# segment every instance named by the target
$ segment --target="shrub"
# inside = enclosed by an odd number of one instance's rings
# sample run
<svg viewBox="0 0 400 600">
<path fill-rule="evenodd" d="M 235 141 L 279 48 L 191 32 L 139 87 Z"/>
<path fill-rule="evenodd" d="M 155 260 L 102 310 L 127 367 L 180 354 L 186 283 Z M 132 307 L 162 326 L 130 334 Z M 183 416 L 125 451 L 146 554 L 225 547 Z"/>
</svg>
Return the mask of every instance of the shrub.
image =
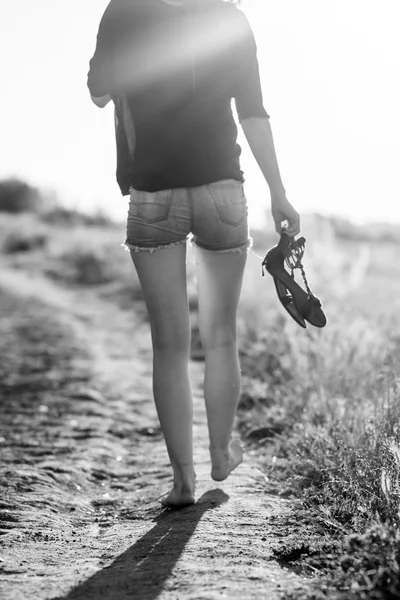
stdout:
<svg viewBox="0 0 400 600">
<path fill-rule="evenodd" d="M 17 178 L 8 178 L 0 182 L 0 212 L 5 212 L 17 214 L 23 212 L 37 212 L 42 208 L 44 203 L 43 198 L 38 189 Z"/>
<path fill-rule="evenodd" d="M 6 237 L 3 243 L 2 247 L 4 254 L 10 254 L 22 252 L 29 252 L 42 249 L 47 245 L 48 239 L 48 235 L 43 232 L 31 232 L 31 233 L 24 231 L 11 231 Z"/>
<path fill-rule="evenodd" d="M 106 215 L 100 212 L 92 214 L 86 214 L 78 210 L 57 205 L 41 213 L 40 217 L 42 221 L 48 224 L 72 227 L 80 226 L 105 227 L 113 225 L 113 221 Z"/>
<path fill-rule="evenodd" d="M 46 269 L 47 274 L 53 278 L 58 280 L 81 285 L 99 285 L 112 282 L 120 278 L 121 274 L 120 262 L 115 254 L 115 248 L 86 246 L 85 244 L 63 251 L 52 260 L 52 264 Z M 117 251 L 122 253 L 118 247 Z"/>
</svg>

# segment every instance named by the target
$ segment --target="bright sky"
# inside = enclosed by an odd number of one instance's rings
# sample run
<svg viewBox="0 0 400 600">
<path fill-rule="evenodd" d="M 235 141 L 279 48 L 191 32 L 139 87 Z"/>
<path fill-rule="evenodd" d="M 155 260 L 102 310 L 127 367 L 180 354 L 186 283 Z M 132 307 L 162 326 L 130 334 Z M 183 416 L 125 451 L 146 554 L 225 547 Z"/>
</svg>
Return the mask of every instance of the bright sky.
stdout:
<svg viewBox="0 0 400 600">
<path fill-rule="evenodd" d="M 242 4 L 256 35 L 265 106 L 270 115 L 281 170 L 288 197 L 299 210 L 341 215 L 356 221 L 400 221 L 400 39 L 398 32 L 400 17 L 400 0 L 247 0 Z M 0 178 L 12 174 L 20 175 L 32 183 L 54 188 L 63 201 L 88 209 L 99 204 L 122 218 L 128 202 L 120 194 L 115 179 L 115 150 L 112 106 L 100 110 L 91 103 L 86 86 L 88 63 L 93 53 L 99 21 L 109 0 L 14 0 L 3 7 L 0 22 L 0 71 L 2 81 L 0 99 Z M 269 191 L 241 134 L 239 140 L 243 147 L 242 166 L 246 176 L 246 189 L 253 221 L 259 220 L 269 202 Z"/>
</svg>

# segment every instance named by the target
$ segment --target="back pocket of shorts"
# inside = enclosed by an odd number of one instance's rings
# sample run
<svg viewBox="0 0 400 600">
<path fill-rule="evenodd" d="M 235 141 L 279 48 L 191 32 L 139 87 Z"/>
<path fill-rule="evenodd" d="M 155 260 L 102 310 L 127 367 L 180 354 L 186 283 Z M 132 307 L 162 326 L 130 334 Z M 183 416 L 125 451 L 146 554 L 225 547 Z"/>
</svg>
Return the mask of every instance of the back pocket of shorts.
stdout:
<svg viewBox="0 0 400 600">
<path fill-rule="evenodd" d="M 243 185 L 237 181 L 225 181 L 223 182 L 217 182 L 206 186 L 218 212 L 221 222 L 233 226 L 237 226 L 243 222 L 247 216 L 247 204 L 243 189 Z"/>
<path fill-rule="evenodd" d="M 153 192 L 151 192 L 132 190 L 131 193 L 129 208 L 129 216 L 136 217 L 147 223 L 154 223 L 162 221 L 168 218 L 172 202 L 172 189 Z"/>
</svg>

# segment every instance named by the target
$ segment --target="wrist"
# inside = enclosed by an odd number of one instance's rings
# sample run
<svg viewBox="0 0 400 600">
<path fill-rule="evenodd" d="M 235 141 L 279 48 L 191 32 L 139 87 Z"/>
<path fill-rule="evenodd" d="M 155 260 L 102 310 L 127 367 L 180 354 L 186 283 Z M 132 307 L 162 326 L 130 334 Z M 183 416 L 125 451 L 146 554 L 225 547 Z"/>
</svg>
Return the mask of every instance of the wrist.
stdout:
<svg viewBox="0 0 400 600">
<path fill-rule="evenodd" d="M 270 189 L 271 199 L 278 198 L 276 199 L 281 199 L 282 197 L 286 198 L 286 191 L 282 184 L 278 185 L 270 186 Z"/>
</svg>

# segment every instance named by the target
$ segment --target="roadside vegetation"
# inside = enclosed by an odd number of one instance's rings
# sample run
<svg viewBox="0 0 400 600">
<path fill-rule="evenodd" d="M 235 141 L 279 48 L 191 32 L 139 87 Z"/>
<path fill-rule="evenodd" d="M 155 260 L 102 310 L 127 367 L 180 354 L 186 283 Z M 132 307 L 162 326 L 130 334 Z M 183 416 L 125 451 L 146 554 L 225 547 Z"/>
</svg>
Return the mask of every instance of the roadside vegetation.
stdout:
<svg viewBox="0 0 400 600">
<path fill-rule="evenodd" d="M 322 300 L 328 319 L 328 326 L 320 331 L 310 326 L 305 331 L 291 321 L 277 300 L 270 276 L 261 277 L 261 257 L 277 240 L 272 231 L 254 232 L 255 246 L 248 260 L 241 303 L 239 325 L 240 353 L 243 377 L 243 391 L 239 408 L 237 426 L 243 440 L 264 475 L 266 493 L 293 499 L 293 515 L 274 522 L 274 527 L 290 532 L 274 550 L 275 558 L 287 567 L 309 578 L 311 591 L 304 594 L 303 599 L 321 598 L 351 600 L 400 598 L 400 247 L 397 229 L 383 224 L 376 227 L 355 227 L 347 222 L 315 216 L 304 218 L 302 234 L 307 238 L 304 263 L 311 288 Z M 65 286 L 98 286 L 99 293 L 127 308 L 141 299 L 141 291 L 128 255 L 122 248 L 124 226 L 113 222 L 103 215 L 86 215 L 43 201 L 39 192 L 14 179 L 0 183 L 0 246 L 3 265 L 45 275 Z M 188 280 L 196 359 L 202 358 L 196 323 L 196 306 L 193 263 L 189 254 Z"/>
<path fill-rule="evenodd" d="M 340 239 L 327 222 L 323 230 L 319 221 L 318 227 L 303 233 L 308 240 L 304 264 L 313 291 L 322 299 L 329 323 L 325 329 L 318 330 L 309 326 L 305 332 L 287 317 L 277 301 L 271 280 L 259 280 L 258 265 L 249 264 L 243 295 L 240 326 L 241 342 L 240 346 L 244 386 L 239 412 L 238 427 L 249 449 L 258 460 L 266 481 L 266 492 L 296 499 L 299 509 L 291 518 L 282 520 L 280 526 L 290 533 L 275 550 L 275 556 L 283 565 L 311 578 L 319 575 L 313 590 L 303 598 L 379 599 L 400 597 L 400 403 L 399 393 L 400 371 L 400 287 L 399 246 L 391 241 Z"/>
</svg>

